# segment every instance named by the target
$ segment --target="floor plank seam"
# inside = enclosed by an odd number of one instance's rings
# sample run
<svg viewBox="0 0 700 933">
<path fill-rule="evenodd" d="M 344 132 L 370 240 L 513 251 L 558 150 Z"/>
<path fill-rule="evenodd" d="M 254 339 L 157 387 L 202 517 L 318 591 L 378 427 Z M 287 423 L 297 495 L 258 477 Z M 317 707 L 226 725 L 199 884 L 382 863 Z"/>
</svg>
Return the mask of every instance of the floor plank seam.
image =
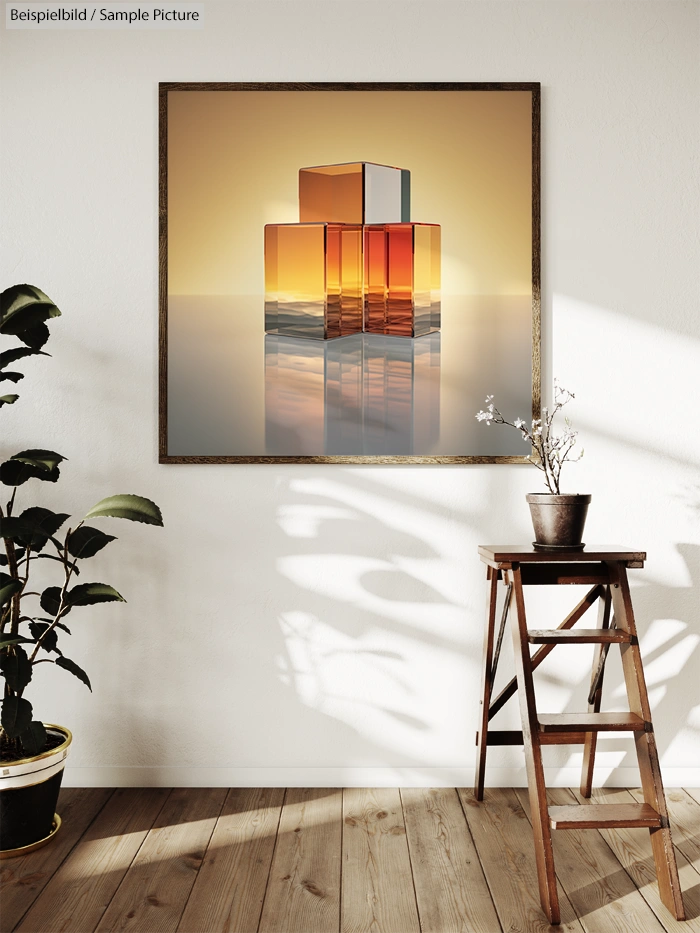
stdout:
<svg viewBox="0 0 700 933">
<path fill-rule="evenodd" d="M 165 796 L 162 804 L 155 815 L 150 826 L 137 850 L 134 852 L 133 856 L 128 865 L 124 870 L 122 878 L 103 909 L 93 929 L 97 930 L 111 904 L 124 884 L 133 864 L 146 841 L 151 830 L 152 829 L 166 804 L 172 795 L 174 789 L 170 788 L 169 793 Z"/>
<path fill-rule="evenodd" d="M 344 832 L 345 819 L 344 821 L 345 807 L 345 789 L 341 787 L 341 800 L 340 811 L 341 815 L 340 826 L 340 861 L 339 884 L 338 929 L 339 933 L 343 933 L 343 874 Z"/>
<path fill-rule="evenodd" d="M 228 797 L 228 790 L 222 800 L 220 808 L 208 839 L 204 848 L 203 855 L 195 872 L 193 880 L 187 897 L 177 919 L 177 923 L 172 928 L 177 931 L 193 892 L 196 883 L 207 855 L 211 841 L 222 813 Z"/>
<path fill-rule="evenodd" d="M 488 878 L 483 866 L 482 857 L 471 829 L 461 794 L 458 789 L 455 789 L 460 806 L 464 817 L 466 829 L 476 853 L 485 883 L 487 889 L 493 906 L 495 915 L 499 924 L 499 930 L 494 933 L 505 933 L 504 928 Z M 463 787 L 462 791 L 468 792 Z M 486 805 L 484 801 L 481 805 Z"/>
<path fill-rule="evenodd" d="M 260 910 L 256 930 L 259 932 L 262 919 L 273 866 L 279 837 L 279 831 L 287 797 L 288 788 L 285 788 L 279 811 L 278 821 L 275 835 L 275 839 L 268 869 L 264 892 L 261 902 Z"/>
<path fill-rule="evenodd" d="M 411 847 L 408 835 L 406 816 L 402 791 L 398 788 L 401 807 L 401 811 L 404 827 L 410 870 L 411 868 L 411 878 L 416 909 L 419 925 L 422 932 L 424 930 L 424 926 L 419 903 L 415 880 L 415 874 L 413 864 L 413 859 L 411 851 Z M 342 879 L 342 871 L 341 873 L 341 881 Z"/>
</svg>

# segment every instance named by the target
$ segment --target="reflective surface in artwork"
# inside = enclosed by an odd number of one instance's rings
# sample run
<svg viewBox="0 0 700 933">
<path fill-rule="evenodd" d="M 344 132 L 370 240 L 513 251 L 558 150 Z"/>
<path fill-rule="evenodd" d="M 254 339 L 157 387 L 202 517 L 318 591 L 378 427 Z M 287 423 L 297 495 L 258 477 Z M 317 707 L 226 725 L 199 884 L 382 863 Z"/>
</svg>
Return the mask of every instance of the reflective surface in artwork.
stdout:
<svg viewBox="0 0 700 933">
<path fill-rule="evenodd" d="M 242 296 L 170 296 L 168 315 L 168 453 L 173 456 L 436 455 L 440 456 L 519 455 L 527 452 L 516 432 L 490 430 L 474 420 L 486 394 L 495 394 L 504 413 L 529 419 L 531 390 L 531 300 L 529 296 L 446 296 L 442 302 L 442 332 L 413 338 L 358 334 L 324 342 L 264 334 L 258 295 Z"/>
<path fill-rule="evenodd" d="M 270 336 L 265 337 L 265 392 L 266 452 L 282 456 L 291 448 L 305 452 L 323 450 L 330 455 L 351 455 L 414 454 L 431 449 L 439 434 L 440 370 L 440 334 L 434 334 L 415 340 L 362 334 L 320 344 L 316 341 Z"/>
</svg>

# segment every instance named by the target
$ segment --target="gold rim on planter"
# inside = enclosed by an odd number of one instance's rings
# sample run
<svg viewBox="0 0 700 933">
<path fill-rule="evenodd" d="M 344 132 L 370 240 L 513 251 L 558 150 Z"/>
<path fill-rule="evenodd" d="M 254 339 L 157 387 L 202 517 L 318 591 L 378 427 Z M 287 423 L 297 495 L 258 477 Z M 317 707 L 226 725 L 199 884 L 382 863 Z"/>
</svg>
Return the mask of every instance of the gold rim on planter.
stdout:
<svg viewBox="0 0 700 933">
<path fill-rule="evenodd" d="M 62 822 L 60 816 L 55 812 L 50 833 L 44 838 L 22 847 L 6 850 L 0 850 L 0 860 L 22 856 L 27 854 L 47 844 L 56 834 L 60 828 Z"/>
<path fill-rule="evenodd" d="M 53 730 L 66 736 L 64 742 L 54 748 L 34 756 L 18 759 L 8 762 L 0 763 L 0 769 L 5 767 L 10 768 L 23 765 L 46 758 L 59 752 L 63 749 L 69 747 L 72 742 L 72 734 L 70 730 L 65 727 L 54 724 L 44 723 L 45 730 Z"/>
</svg>

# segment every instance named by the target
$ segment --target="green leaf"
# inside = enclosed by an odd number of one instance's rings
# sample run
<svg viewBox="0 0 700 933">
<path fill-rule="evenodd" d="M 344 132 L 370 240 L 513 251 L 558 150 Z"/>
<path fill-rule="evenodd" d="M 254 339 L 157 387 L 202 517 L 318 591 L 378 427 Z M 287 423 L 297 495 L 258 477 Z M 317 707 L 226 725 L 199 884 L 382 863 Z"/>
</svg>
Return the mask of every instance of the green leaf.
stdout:
<svg viewBox="0 0 700 933">
<path fill-rule="evenodd" d="M 54 628 L 46 636 L 41 643 L 41 648 L 48 652 L 57 651 L 57 632 Z M 37 622 L 32 622 L 29 626 L 30 631 L 35 642 L 38 642 L 43 635 L 50 627 L 49 623 Z"/>
<path fill-rule="evenodd" d="M 0 571 L 0 607 L 4 605 L 17 593 L 21 591 L 23 583 Z"/>
<path fill-rule="evenodd" d="M 67 600 L 70 606 L 82 606 L 113 601 L 125 601 L 123 597 L 110 585 L 95 582 L 75 585 L 67 594 Z"/>
<path fill-rule="evenodd" d="M 43 722 L 32 720 L 25 731 L 21 734 L 20 739 L 23 750 L 27 756 L 32 757 L 41 754 L 45 747 L 47 739 L 47 735 Z"/>
<path fill-rule="evenodd" d="M 34 326 L 24 330 L 17 335 L 24 343 L 33 349 L 39 350 L 47 343 L 50 336 L 49 330 L 45 323 L 41 322 Z"/>
<path fill-rule="evenodd" d="M 9 395 L 0 396 L 0 407 L 6 404 L 12 404 L 17 401 L 20 395 L 14 394 L 7 394 Z"/>
<path fill-rule="evenodd" d="M 12 456 L 11 460 L 18 461 L 46 472 L 50 472 L 56 468 L 66 458 L 54 451 L 39 449 L 29 449 Z"/>
<path fill-rule="evenodd" d="M 2 705 L 1 723 L 9 739 L 18 738 L 29 726 L 32 720 L 32 706 L 26 699 L 15 696 L 6 696 Z"/>
<path fill-rule="evenodd" d="M 36 350 L 29 347 L 15 347 L 0 353 L 0 370 L 4 369 L 9 364 L 23 358 L 34 355 L 50 355 L 42 351 Z"/>
<path fill-rule="evenodd" d="M 20 694 L 30 681 L 32 677 L 32 665 L 25 650 L 19 645 L 14 647 L 13 652 L 4 654 L 0 657 L 0 668 L 7 682 L 12 690 Z"/>
<path fill-rule="evenodd" d="M 149 499 L 131 494 L 122 494 L 109 497 L 100 501 L 87 512 L 85 518 L 100 517 L 117 517 L 159 526 L 163 525 L 162 515 L 157 505 Z"/>
<path fill-rule="evenodd" d="M 51 482 L 56 482 L 61 474 L 57 467 L 65 458 L 54 451 L 39 449 L 30 449 L 22 451 L 0 465 L 0 482 L 9 486 L 18 486 L 33 478 Z"/>
<path fill-rule="evenodd" d="M 46 467 L 38 462 L 34 464 L 22 461 L 16 458 L 11 458 L 0 465 L 0 482 L 8 486 L 20 486 L 33 477 L 43 481 L 56 482 L 61 474 L 58 467 L 47 471 Z"/>
<path fill-rule="evenodd" d="M 5 372 L 0 372 L 0 382 L 5 381 L 10 381 L 14 383 L 18 382 L 24 378 L 24 374 L 18 372 L 9 371 Z"/>
<path fill-rule="evenodd" d="M 78 584 L 66 593 L 64 599 L 64 611 L 69 611 L 76 606 L 83 606 L 112 601 L 125 601 L 121 595 L 111 586 L 103 583 L 96 582 L 94 583 Z M 41 595 L 40 602 L 42 609 L 50 615 L 55 617 L 59 610 L 59 605 L 61 590 L 57 585 L 45 589 Z"/>
<path fill-rule="evenodd" d="M 68 551 L 73 557 L 82 559 L 92 557 L 110 542 L 116 539 L 115 537 L 104 533 L 98 529 L 88 526 L 81 526 L 69 535 L 67 542 Z"/>
<path fill-rule="evenodd" d="M 18 517 L 9 517 L 5 518 L 0 518 L 0 537 L 7 538 L 15 540 L 19 540 L 22 535 L 26 535 L 32 533 L 32 526 L 23 521 Z M 19 554 L 16 554 L 17 559 L 20 559 Z M 21 549 L 24 553 L 24 548 Z"/>
<path fill-rule="evenodd" d="M 35 618 L 27 616 L 20 616 L 20 622 L 45 622 L 49 624 L 54 624 L 54 619 L 47 617 L 39 617 Z M 71 634 L 70 630 L 67 626 L 60 622 L 56 622 L 56 627 L 61 629 L 70 634 Z"/>
<path fill-rule="evenodd" d="M 60 316 L 61 312 L 46 294 L 34 286 L 23 284 L 9 287 L 0 294 L 0 333 L 19 335 L 23 332 L 51 318 Z"/>
<path fill-rule="evenodd" d="M 40 599 L 41 608 L 50 615 L 55 617 L 59 610 L 61 590 L 60 586 L 52 586 L 45 589 L 42 593 Z"/>
<path fill-rule="evenodd" d="M 74 662 L 65 656 L 61 656 L 55 661 L 56 665 L 71 672 L 89 688 L 92 693 L 92 689 L 88 675 Z"/>
<path fill-rule="evenodd" d="M 53 535 L 70 516 L 66 513 L 55 513 L 51 510 L 40 507 L 29 507 L 18 516 L 19 520 L 30 526 L 33 530 L 28 534 L 19 535 L 19 540 L 27 547 L 39 552 Z"/>
<path fill-rule="evenodd" d="M 8 636 L 0 635 L 0 650 L 11 645 L 16 645 L 22 643 L 32 643 L 31 639 L 21 636 Z"/>
</svg>

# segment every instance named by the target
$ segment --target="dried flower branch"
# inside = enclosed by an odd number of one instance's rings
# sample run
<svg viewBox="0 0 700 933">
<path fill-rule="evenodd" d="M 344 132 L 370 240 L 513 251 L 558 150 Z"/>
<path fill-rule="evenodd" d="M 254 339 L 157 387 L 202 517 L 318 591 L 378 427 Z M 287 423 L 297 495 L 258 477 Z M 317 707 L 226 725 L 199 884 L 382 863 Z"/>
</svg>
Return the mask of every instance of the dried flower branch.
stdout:
<svg viewBox="0 0 700 933">
<path fill-rule="evenodd" d="M 521 417 L 509 422 L 495 406 L 493 394 L 486 397 L 487 408 L 476 413 L 476 419 L 487 424 L 506 424 L 519 430 L 524 441 L 529 442 L 533 448 L 533 452 L 528 459 L 545 474 L 545 482 L 551 494 L 560 494 L 560 475 L 564 463 L 580 460 L 584 452 L 582 448 L 576 457 L 571 454 L 577 442 L 577 432 L 572 429 L 570 420 L 565 416 L 565 430 L 556 434 L 553 426 L 554 418 L 571 399 L 575 398 L 574 394 L 560 385 L 555 378 L 554 383 L 554 407 L 550 410 L 546 406 L 542 408 L 540 419 L 533 419 L 530 429 Z"/>
</svg>

